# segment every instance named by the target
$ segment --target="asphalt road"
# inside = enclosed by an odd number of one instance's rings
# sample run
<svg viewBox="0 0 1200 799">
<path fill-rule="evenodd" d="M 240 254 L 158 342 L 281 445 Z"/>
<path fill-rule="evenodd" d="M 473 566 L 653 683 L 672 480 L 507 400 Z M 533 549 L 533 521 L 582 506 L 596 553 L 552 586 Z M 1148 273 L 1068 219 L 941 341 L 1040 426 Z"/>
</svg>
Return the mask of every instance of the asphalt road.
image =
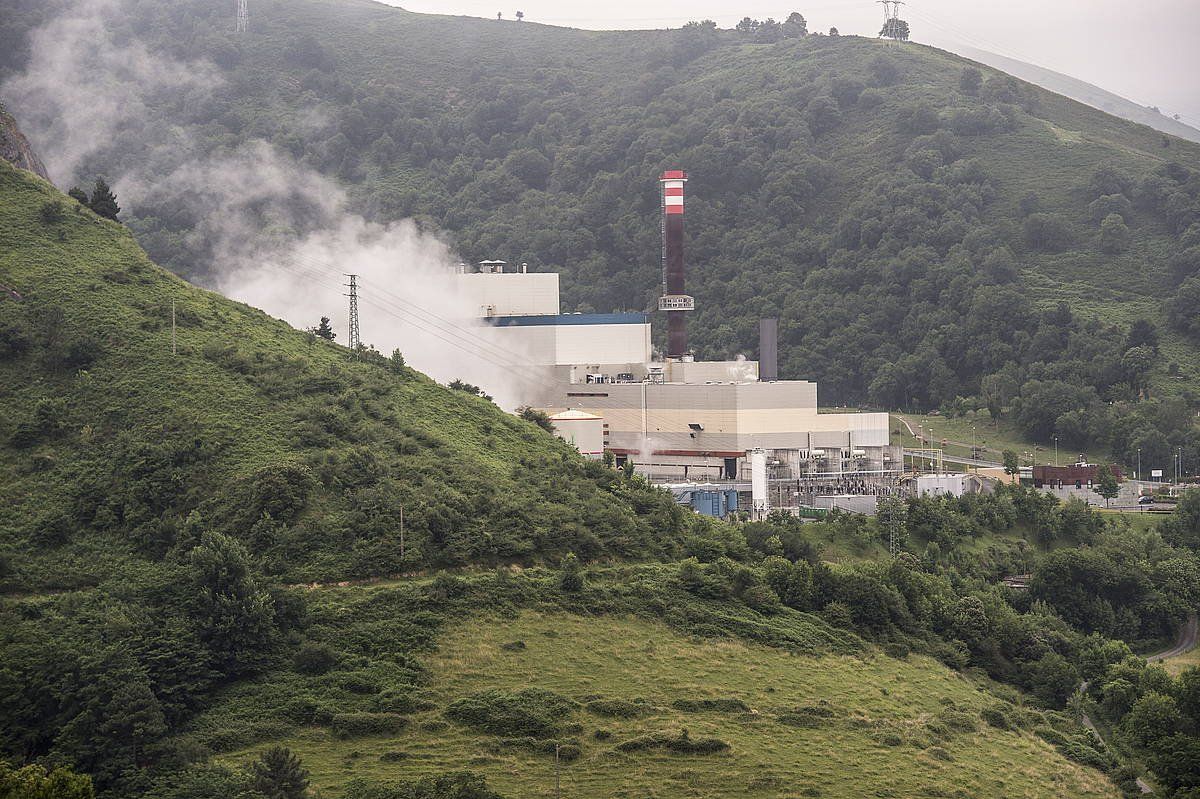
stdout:
<svg viewBox="0 0 1200 799">
<path fill-rule="evenodd" d="M 1153 663 L 1181 655 L 1193 649 L 1197 644 L 1198 630 L 1200 623 L 1196 614 L 1192 614 L 1180 630 L 1179 640 L 1174 647 L 1146 656 L 1147 663 Z M 1103 740 L 1101 734 L 1087 714 L 1083 713 L 1081 717 L 1081 722 Z M 1152 787 L 1140 777 L 1136 781 L 1139 788 L 1143 794 L 1153 793 Z M 1080 687 L 1080 692 L 1086 692 L 1090 682 L 1084 681 Z"/>
<path fill-rule="evenodd" d="M 1200 621 L 1194 613 L 1181 629 L 1178 643 L 1173 648 L 1147 656 L 1147 661 L 1153 663 L 1181 655 L 1196 647 L 1198 636 L 1200 632 Z"/>
</svg>

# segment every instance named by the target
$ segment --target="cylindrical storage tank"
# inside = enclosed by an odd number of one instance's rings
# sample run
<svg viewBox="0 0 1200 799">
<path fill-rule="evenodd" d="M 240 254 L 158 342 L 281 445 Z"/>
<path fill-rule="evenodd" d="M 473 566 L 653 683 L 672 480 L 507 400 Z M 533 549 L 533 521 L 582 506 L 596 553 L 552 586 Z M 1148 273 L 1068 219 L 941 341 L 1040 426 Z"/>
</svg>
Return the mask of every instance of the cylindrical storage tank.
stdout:
<svg viewBox="0 0 1200 799">
<path fill-rule="evenodd" d="M 750 452 L 751 466 L 752 505 L 754 513 L 759 515 L 764 514 L 769 510 L 766 452 L 759 447 Z"/>
<path fill-rule="evenodd" d="M 581 454 L 588 458 L 597 459 L 603 457 L 604 441 L 604 432 L 603 417 L 577 410 L 568 410 L 549 417 L 557 435 L 577 448 Z"/>
</svg>

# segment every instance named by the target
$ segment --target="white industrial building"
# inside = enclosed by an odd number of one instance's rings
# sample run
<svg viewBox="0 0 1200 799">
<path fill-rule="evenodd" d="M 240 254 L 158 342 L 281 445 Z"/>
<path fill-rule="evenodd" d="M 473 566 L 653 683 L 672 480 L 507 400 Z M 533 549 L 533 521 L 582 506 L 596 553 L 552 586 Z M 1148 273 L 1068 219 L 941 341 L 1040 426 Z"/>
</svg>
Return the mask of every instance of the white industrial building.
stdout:
<svg viewBox="0 0 1200 799">
<path fill-rule="evenodd" d="M 580 434 L 579 426 L 599 430 L 600 452 L 608 450 L 621 462 L 631 458 L 640 472 L 662 480 L 751 480 L 748 452 L 761 447 L 766 453 L 770 479 L 839 478 L 892 475 L 902 468 L 900 449 L 889 445 L 889 418 L 887 413 L 819 413 L 816 383 L 808 381 L 760 381 L 758 361 L 707 361 L 655 359 L 647 313 L 560 314 L 557 274 L 498 270 L 459 276 L 484 318 L 496 328 L 492 341 L 531 365 L 546 366 L 544 384 L 529 387 L 525 403 L 545 410 L 561 434 L 589 456 L 597 457 L 597 434 Z"/>
<path fill-rule="evenodd" d="M 561 314 L 557 274 L 529 272 L 526 267 L 512 268 L 500 261 L 483 261 L 476 272 L 461 275 L 461 288 L 482 319 L 495 328 L 493 341 L 544 376 L 530 382 L 524 403 L 548 411 L 558 433 L 591 457 L 611 452 L 620 464 L 631 458 L 639 472 L 659 480 L 752 482 L 754 512 L 763 513 L 771 506 L 793 504 L 799 495 L 872 494 L 902 471 L 902 449 L 890 445 L 889 415 L 885 413 L 820 413 L 815 382 L 777 380 L 776 320 L 762 320 L 759 361 L 697 362 L 687 348 L 687 317 L 696 304 L 684 291 L 683 224 L 685 174 L 675 169 L 662 175 L 663 291 L 657 309 L 667 317 L 667 353 L 659 358 L 653 350 L 650 320 L 646 313 Z"/>
</svg>

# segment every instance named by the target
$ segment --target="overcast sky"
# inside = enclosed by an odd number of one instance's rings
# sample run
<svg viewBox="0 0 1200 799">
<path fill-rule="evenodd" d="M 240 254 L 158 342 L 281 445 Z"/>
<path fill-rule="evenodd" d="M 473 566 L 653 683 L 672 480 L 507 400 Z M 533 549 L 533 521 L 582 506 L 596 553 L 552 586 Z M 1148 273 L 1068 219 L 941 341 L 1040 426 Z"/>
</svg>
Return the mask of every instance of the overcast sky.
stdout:
<svg viewBox="0 0 1200 799">
<path fill-rule="evenodd" d="M 1043 66 L 1087 81 L 1139 103 L 1157 106 L 1169 115 L 1177 113 L 1188 123 L 1200 128 L 1200 0 L 1142 0 L 1133 3 L 1116 0 L 1008 0 L 1002 3 L 979 0 L 910 0 L 900 15 L 909 21 L 914 40 L 952 50 L 960 43 Z M 509 7 L 496 0 L 382 0 L 412 11 L 492 17 L 500 10 L 508 20 L 520 8 L 528 21 L 592 29 L 677 27 L 690 19 L 713 19 L 722 27 L 730 27 L 743 17 L 784 19 L 791 10 L 801 11 L 812 30 L 826 31 L 834 25 L 842 32 L 876 36 L 882 22 L 882 8 L 871 0 L 794 0 L 794 5 L 773 5 L 771 0 L 744 0 L 739 4 L 714 0 L 505 0 Z"/>
</svg>

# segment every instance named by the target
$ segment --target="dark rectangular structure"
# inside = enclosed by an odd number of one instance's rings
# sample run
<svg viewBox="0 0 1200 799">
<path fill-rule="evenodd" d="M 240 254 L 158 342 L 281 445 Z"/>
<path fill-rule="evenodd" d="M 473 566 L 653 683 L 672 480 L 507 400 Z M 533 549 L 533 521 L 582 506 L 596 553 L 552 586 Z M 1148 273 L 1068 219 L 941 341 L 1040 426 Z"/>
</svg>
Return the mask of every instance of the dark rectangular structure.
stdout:
<svg viewBox="0 0 1200 799">
<path fill-rule="evenodd" d="M 1085 466 L 1076 465 L 1066 466 L 1034 466 L 1032 475 L 1035 487 L 1040 488 L 1048 487 L 1052 488 L 1071 487 L 1081 488 L 1090 487 L 1096 483 L 1099 465 L 1090 464 Z M 1124 477 L 1119 466 L 1113 464 L 1110 468 L 1118 481 L 1123 481 Z"/>
<path fill-rule="evenodd" d="M 759 379 L 763 381 L 773 381 L 778 380 L 778 318 L 762 318 L 759 324 Z"/>
</svg>

